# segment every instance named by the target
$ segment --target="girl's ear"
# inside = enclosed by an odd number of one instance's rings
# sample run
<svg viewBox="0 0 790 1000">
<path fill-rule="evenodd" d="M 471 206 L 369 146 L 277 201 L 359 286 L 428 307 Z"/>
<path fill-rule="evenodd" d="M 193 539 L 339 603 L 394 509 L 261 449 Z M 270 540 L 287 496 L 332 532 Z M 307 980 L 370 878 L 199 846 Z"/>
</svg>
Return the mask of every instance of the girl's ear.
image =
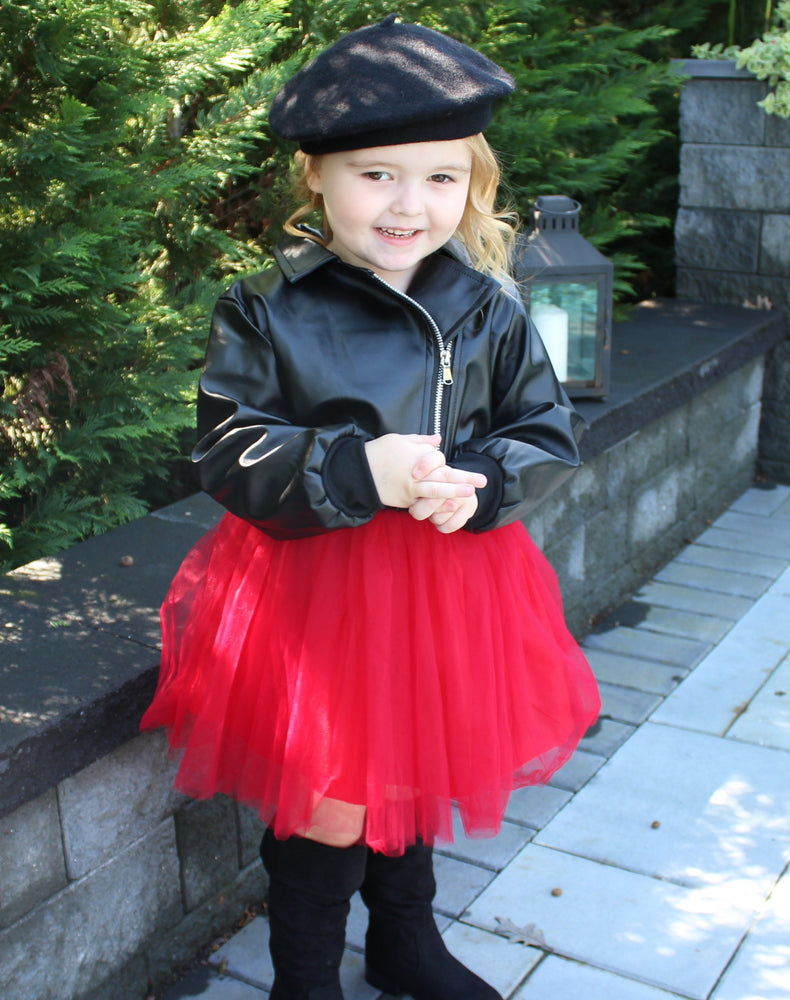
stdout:
<svg viewBox="0 0 790 1000">
<path fill-rule="evenodd" d="M 309 189 L 314 193 L 318 194 L 322 193 L 320 169 L 321 156 L 306 155 L 305 159 L 304 172 L 305 179 Z"/>
</svg>

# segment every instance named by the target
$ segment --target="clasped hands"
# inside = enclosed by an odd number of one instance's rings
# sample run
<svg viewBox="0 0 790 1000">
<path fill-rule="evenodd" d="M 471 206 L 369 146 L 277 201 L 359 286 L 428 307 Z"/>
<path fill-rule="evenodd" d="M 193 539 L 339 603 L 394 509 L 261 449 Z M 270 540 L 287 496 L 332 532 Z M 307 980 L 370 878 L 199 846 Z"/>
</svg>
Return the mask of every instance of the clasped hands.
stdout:
<svg viewBox="0 0 790 1000">
<path fill-rule="evenodd" d="M 372 476 L 381 502 L 385 506 L 406 509 L 417 520 L 429 520 L 441 533 L 450 533 L 463 527 L 478 509 L 477 489 L 483 488 L 488 483 L 484 475 L 455 468 L 447 464 L 445 456 L 439 449 L 440 435 L 404 435 L 391 433 L 365 443 L 365 449 Z"/>
</svg>

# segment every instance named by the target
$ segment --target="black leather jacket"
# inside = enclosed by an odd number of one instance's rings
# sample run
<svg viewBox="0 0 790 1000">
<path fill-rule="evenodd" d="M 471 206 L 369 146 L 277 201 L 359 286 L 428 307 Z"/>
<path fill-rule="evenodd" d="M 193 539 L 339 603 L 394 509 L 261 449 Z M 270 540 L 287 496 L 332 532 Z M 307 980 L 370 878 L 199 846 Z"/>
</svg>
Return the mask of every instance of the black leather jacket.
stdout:
<svg viewBox="0 0 790 1000">
<path fill-rule="evenodd" d="M 349 265 L 309 239 L 289 238 L 276 251 L 277 266 L 234 284 L 216 305 L 198 402 L 198 442 L 192 455 L 201 486 L 231 511 L 277 538 L 296 538 L 367 522 L 381 508 L 364 452 L 364 442 L 387 433 L 442 433 L 442 449 L 451 465 L 485 473 L 489 484 L 479 492 L 479 507 L 466 529 L 484 530 L 520 519 L 579 465 L 577 442 L 583 423 L 556 380 L 540 340 L 518 296 L 471 268 L 448 247 L 425 260 L 405 296 L 370 271 Z"/>
</svg>

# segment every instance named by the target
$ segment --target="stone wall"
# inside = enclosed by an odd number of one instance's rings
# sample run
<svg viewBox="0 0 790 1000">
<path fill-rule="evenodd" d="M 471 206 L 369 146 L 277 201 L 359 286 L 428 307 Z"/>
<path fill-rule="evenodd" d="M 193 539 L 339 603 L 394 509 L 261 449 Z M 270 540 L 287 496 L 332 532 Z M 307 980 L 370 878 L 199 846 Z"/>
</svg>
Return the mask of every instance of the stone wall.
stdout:
<svg viewBox="0 0 790 1000">
<path fill-rule="evenodd" d="M 163 733 L 140 735 L 0 820 L 0 870 L 2 874 L 2 905 L 0 909 L 0 995 L 8 1000 L 143 1000 L 150 986 L 193 958 L 213 937 L 239 919 L 248 905 L 261 902 L 266 883 L 257 852 L 263 827 L 252 813 L 221 797 L 205 802 L 190 802 L 171 791 L 175 767 L 168 761 Z"/>
<path fill-rule="evenodd" d="M 764 305 L 768 303 L 790 316 L 790 120 L 766 114 L 756 104 L 767 93 L 767 85 L 728 61 L 687 60 L 677 64 L 680 71 L 690 76 L 682 88 L 680 111 L 680 199 L 675 230 L 678 296 L 704 302 Z M 773 354 L 767 365 L 759 459 L 760 471 L 769 478 L 790 483 L 790 342 L 786 341 Z"/>
<path fill-rule="evenodd" d="M 526 520 L 527 528 L 556 570 L 561 583 L 567 621 L 574 634 L 585 635 L 593 621 L 634 593 L 641 583 L 697 534 L 753 482 L 763 376 L 763 361 L 760 357 L 591 459 Z"/>
</svg>

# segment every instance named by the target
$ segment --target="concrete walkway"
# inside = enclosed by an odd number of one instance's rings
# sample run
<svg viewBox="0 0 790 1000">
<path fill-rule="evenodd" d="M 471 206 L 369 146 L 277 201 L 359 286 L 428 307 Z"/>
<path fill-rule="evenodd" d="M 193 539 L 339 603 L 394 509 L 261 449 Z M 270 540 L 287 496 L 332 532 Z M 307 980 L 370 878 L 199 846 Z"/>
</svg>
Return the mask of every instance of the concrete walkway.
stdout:
<svg viewBox="0 0 790 1000">
<path fill-rule="evenodd" d="M 437 914 L 450 950 L 512 1000 L 788 1000 L 790 994 L 790 488 L 751 489 L 583 644 L 602 687 L 602 724 L 548 787 L 522 790 L 513 795 L 502 832 L 495 840 L 458 842 L 437 852 Z M 165 994 L 166 1000 L 264 1000 L 272 981 L 265 918 L 257 917 L 217 950 L 207 967 L 195 971 Z M 354 899 L 342 974 L 346 1000 L 376 1000 L 380 995 L 363 980 L 364 905 Z"/>
</svg>

